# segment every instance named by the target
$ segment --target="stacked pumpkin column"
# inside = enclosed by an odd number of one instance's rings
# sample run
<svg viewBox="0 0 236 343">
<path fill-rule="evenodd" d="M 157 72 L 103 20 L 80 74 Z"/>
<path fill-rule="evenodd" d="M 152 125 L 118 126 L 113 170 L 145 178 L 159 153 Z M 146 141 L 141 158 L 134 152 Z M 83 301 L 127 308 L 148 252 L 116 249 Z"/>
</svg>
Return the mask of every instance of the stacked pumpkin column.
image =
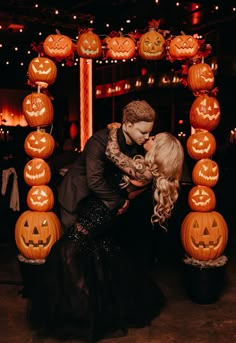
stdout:
<svg viewBox="0 0 236 343">
<path fill-rule="evenodd" d="M 214 73 L 208 64 L 201 61 L 202 62 L 191 65 L 188 71 L 187 80 L 188 86 L 196 97 L 192 104 L 190 111 L 190 123 L 192 127 L 192 133 L 187 140 L 187 152 L 196 162 L 192 170 L 192 180 L 194 185 L 190 190 L 188 196 L 188 204 L 191 210 L 184 219 L 181 226 L 181 238 L 182 244 L 187 254 L 185 262 L 196 266 L 205 267 L 223 266 L 227 260 L 226 256 L 222 255 L 226 247 L 228 239 L 228 229 L 226 221 L 218 211 L 215 211 L 216 199 L 214 191 L 214 187 L 217 183 L 219 178 L 219 166 L 212 158 L 216 150 L 216 141 L 214 136 L 211 132 L 217 127 L 220 121 L 220 105 L 212 91 L 214 84 Z M 218 288 L 217 282 L 214 278 L 214 283 L 213 287 Z M 195 285 L 198 284 L 195 279 Z"/>
<path fill-rule="evenodd" d="M 33 279 L 36 283 L 35 270 L 32 266 L 43 264 L 53 244 L 58 240 L 62 233 L 60 222 L 56 214 L 52 211 L 54 204 L 54 195 L 52 190 L 48 185 L 51 178 L 51 172 L 48 159 L 54 151 L 55 143 L 53 136 L 46 130 L 52 127 L 54 115 L 53 106 L 50 98 L 45 94 L 41 92 L 56 80 L 57 70 L 55 63 L 47 57 L 36 57 L 30 63 L 28 69 L 28 77 L 30 81 L 38 89 L 25 97 L 22 104 L 22 109 L 28 123 L 32 130 L 25 139 L 24 146 L 25 151 L 31 159 L 26 164 L 24 170 L 24 180 L 30 188 L 27 195 L 27 205 L 29 209 L 22 213 L 17 220 L 15 227 L 15 239 L 17 247 L 20 253 L 18 257 L 21 264 L 24 285 L 26 293 L 30 293 Z"/>
</svg>

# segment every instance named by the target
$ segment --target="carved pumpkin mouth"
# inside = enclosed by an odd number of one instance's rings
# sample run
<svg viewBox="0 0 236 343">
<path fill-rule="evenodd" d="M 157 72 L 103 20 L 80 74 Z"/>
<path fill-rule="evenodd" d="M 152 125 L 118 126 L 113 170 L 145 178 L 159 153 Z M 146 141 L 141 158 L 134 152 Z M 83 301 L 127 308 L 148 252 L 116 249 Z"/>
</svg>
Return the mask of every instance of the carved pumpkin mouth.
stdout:
<svg viewBox="0 0 236 343">
<path fill-rule="evenodd" d="M 46 149 L 46 146 L 42 147 L 43 148 L 38 148 L 34 147 L 27 142 L 27 146 L 29 150 L 36 152 L 41 153 Z"/>
<path fill-rule="evenodd" d="M 203 113 L 201 112 L 199 108 L 197 108 L 196 111 L 197 115 L 198 115 L 204 118 L 205 119 L 213 120 L 214 118 L 214 120 L 218 119 L 218 118 L 220 114 L 219 112 L 215 114 Z"/>
<path fill-rule="evenodd" d="M 203 201 L 198 201 L 194 199 L 192 199 L 192 202 L 197 206 L 205 206 L 209 204 L 211 199 L 209 197 L 208 199 L 204 201 L 202 200 Z"/>
<path fill-rule="evenodd" d="M 32 205 L 41 207 L 45 205 L 47 205 L 48 201 L 48 199 L 46 199 L 43 201 L 37 200 L 39 201 L 34 201 L 32 197 L 30 197 L 30 201 Z"/>
<path fill-rule="evenodd" d="M 219 236 L 219 238 L 215 241 L 210 241 L 207 243 L 202 240 L 198 242 L 196 242 L 196 241 L 191 235 L 191 241 L 194 247 L 198 249 L 201 248 L 205 249 L 214 248 L 214 249 L 218 247 L 220 245 L 221 241 L 221 238 L 223 237 Z"/>
<path fill-rule="evenodd" d="M 28 240 L 27 243 L 25 239 L 22 235 L 21 237 L 24 243 L 27 247 L 36 247 L 34 248 L 41 247 L 47 247 L 49 244 L 51 240 L 51 235 L 49 235 L 46 240 L 47 241 L 44 241 L 41 239 L 36 242 L 32 241 L 34 240 Z"/>
<path fill-rule="evenodd" d="M 45 174 L 45 170 L 44 169 L 41 173 L 37 174 L 33 174 L 33 175 L 28 173 L 27 171 L 26 174 L 25 174 L 27 178 L 29 178 L 31 180 L 36 180 L 44 178 Z"/>
<path fill-rule="evenodd" d="M 211 147 L 210 143 L 206 148 L 198 149 L 200 148 L 192 147 L 192 150 L 196 153 L 203 154 L 204 153 L 208 153 L 210 151 Z"/>
<path fill-rule="evenodd" d="M 33 72 L 36 74 L 43 75 L 47 75 L 51 73 L 52 72 L 52 68 L 51 67 L 45 70 L 41 69 L 40 70 L 38 69 L 33 65 L 32 66 Z"/>
<path fill-rule="evenodd" d="M 81 46 L 81 49 L 84 54 L 94 56 L 92 55 L 97 55 L 99 51 L 99 49 L 97 48 L 92 50 L 88 49 L 85 49 L 85 48 Z"/>
</svg>

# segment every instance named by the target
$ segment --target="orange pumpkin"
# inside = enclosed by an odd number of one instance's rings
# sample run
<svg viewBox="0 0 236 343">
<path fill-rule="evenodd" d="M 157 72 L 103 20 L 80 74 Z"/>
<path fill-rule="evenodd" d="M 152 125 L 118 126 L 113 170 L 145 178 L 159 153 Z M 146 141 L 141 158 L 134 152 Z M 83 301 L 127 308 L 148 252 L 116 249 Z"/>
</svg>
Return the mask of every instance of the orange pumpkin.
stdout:
<svg viewBox="0 0 236 343">
<path fill-rule="evenodd" d="M 148 60 L 158 60 L 163 58 L 165 51 L 165 40 L 162 34 L 157 31 L 157 28 L 155 24 L 152 27 L 152 21 L 150 24 L 149 30 L 145 33 L 141 35 L 138 46 L 138 51 L 141 58 Z"/>
<path fill-rule="evenodd" d="M 16 245 L 19 250 L 23 256 L 29 259 L 46 259 L 53 245 L 60 237 L 62 233 L 60 221 L 57 217 L 54 212 L 43 212 L 31 211 L 29 210 L 22 213 L 18 218 L 15 225 L 15 239 Z"/>
<path fill-rule="evenodd" d="M 28 192 L 27 197 L 27 204 L 29 208 L 30 209 L 34 211 L 41 211 L 39 212 L 49 211 L 53 208 L 54 204 L 54 195 L 52 189 L 46 185 L 40 185 L 36 186 L 32 186 Z"/>
<path fill-rule="evenodd" d="M 190 111 L 190 123 L 194 128 L 198 128 L 203 129 L 210 131 L 215 129 L 218 125 L 220 121 L 221 112 L 219 103 L 215 97 L 205 94 L 197 97 L 192 104 Z"/>
<path fill-rule="evenodd" d="M 79 56 L 83 58 L 91 59 L 100 57 L 102 50 L 102 44 L 100 39 L 98 35 L 94 33 L 92 28 L 89 28 L 87 32 L 82 32 L 84 33 L 80 34 L 77 42 L 77 51 Z"/>
<path fill-rule="evenodd" d="M 65 58 L 70 56 L 73 52 L 73 44 L 71 38 L 65 35 L 57 34 L 51 34 L 44 40 L 43 45 L 44 51 L 46 55 L 51 57 L 58 58 Z"/>
<path fill-rule="evenodd" d="M 55 146 L 55 141 L 51 134 L 48 133 L 43 129 L 38 128 L 37 131 L 34 131 L 28 134 L 25 140 L 24 145 L 24 149 L 28 156 L 33 157 L 31 158 L 37 157 L 39 158 L 46 159 L 51 156 L 54 150 Z"/>
<path fill-rule="evenodd" d="M 198 160 L 204 158 L 208 158 L 212 156 L 215 153 L 216 149 L 216 142 L 215 138 L 209 131 L 201 130 L 196 130 L 196 132 L 189 136 L 186 143 L 187 151 L 191 158 Z"/>
<path fill-rule="evenodd" d="M 106 56 L 109 58 L 119 60 L 129 59 L 133 57 L 135 54 L 135 44 L 134 40 L 129 37 L 128 37 L 121 35 L 118 37 L 106 37 L 105 41 L 106 43 L 106 49 L 107 47 Z"/>
<path fill-rule="evenodd" d="M 42 93 L 38 93 L 34 92 L 26 96 L 23 101 L 22 106 L 22 110 L 25 117 L 30 127 L 34 127 L 51 125 L 53 121 L 54 115 L 54 111 L 52 103 L 49 97 L 46 95 Z"/>
<path fill-rule="evenodd" d="M 189 68 L 187 76 L 187 84 L 190 90 L 195 93 L 202 92 L 211 91 L 214 85 L 214 75 L 213 71 L 210 66 L 206 63 L 197 63 L 199 64 L 194 64 Z"/>
<path fill-rule="evenodd" d="M 29 64 L 28 69 L 28 74 L 29 80 L 37 85 L 42 88 L 47 88 L 47 87 L 55 82 L 57 75 L 57 68 L 55 63 L 50 59 L 46 57 L 35 57 L 37 58 L 33 58 Z"/>
<path fill-rule="evenodd" d="M 199 49 L 199 43 L 197 39 L 190 35 L 181 34 L 171 39 L 169 46 L 169 53 L 172 58 L 177 59 L 182 59 L 194 57 L 197 53 Z"/>
<path fill-rule="evenodd" d="M 214 210 L 214 209 L 216 205 L 216 199 L 214 191 L 209 187 L 201 185 L 197 185 L 193 187 L 189 190 L 188 197 L 188 204 L 192 211 L 207 212 Z"/>
<path fill-rule="evenodd" d="M 24 179 L 26 183 L 30 186 L 39 185 L 45 185 L 49 183 L 51 178 L 51 171 L 49 166 L 47 162 L 40 158 L 34 158 L 29 161 L 26 164 L 24 168 Z"/>
<path fill-rule="evenodd" d="M 228 240 L 228 229 L 227 224 L 223 217 L 220 213 L 215 211 L 209 212 L 191 212 L 187 214 L 183 221 L 181 225 L 181 241 L 184 248 L 188 255 L 198 260 L 210 260 L 218 258 L 224 251 L 226 247 Z"/>
<path fill-rule="evenodd" d="M 201 185 L 210 187 L 214 187 L 217 183 L 219 178 L 219 168 L 217 163 L 216 162 L 212 160 L 207 158 L 204 158 L 197 161 L 192 170 L 192 180 L 195 185 Z"/>
</svg>

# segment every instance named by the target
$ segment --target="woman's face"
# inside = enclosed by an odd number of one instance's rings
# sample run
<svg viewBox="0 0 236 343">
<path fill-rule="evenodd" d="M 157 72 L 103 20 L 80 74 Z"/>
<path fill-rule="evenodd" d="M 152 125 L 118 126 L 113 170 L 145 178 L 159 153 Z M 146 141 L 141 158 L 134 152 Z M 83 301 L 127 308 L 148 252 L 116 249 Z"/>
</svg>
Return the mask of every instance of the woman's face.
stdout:
<svg viewBox="0 0 236 343">
<path fill-rule="evenodd" d="M 153 145 L 154 143 L 155 136 L 150 136 L 148 140 L 143 144 L 143 146 L 145 150 L 145 151 L 149 151 Z"/>
</svg>

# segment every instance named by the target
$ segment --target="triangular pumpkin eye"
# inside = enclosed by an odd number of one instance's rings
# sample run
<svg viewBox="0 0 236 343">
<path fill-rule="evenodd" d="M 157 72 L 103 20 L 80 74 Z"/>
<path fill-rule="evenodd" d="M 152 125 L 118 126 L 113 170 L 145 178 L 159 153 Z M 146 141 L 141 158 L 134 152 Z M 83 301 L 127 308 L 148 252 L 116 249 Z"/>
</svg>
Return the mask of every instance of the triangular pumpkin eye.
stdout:
<svg viewBox="0 0 236 343">
<path fill-rule="evenodd" d="M 45 218 L 42 224 L 42 227 L 44 227 L 48 226 L 48 223 L 46 219 Z"/>
<path fill-rule="evenodd" d="M 217 227 L 218 226 L 216 220 L 214 218 L 212 225 L 212 227 Z"/>
<path fill-rule="evenodd" d="M 24 224 L 24 227 L 29 227 L 28 220 L 26 220 Z"/>
<path fill-rule="evenodd" d="M 198 221 L 196 219 L 193 224 L 193 228 L 199 228 Z"/>
</svg>

